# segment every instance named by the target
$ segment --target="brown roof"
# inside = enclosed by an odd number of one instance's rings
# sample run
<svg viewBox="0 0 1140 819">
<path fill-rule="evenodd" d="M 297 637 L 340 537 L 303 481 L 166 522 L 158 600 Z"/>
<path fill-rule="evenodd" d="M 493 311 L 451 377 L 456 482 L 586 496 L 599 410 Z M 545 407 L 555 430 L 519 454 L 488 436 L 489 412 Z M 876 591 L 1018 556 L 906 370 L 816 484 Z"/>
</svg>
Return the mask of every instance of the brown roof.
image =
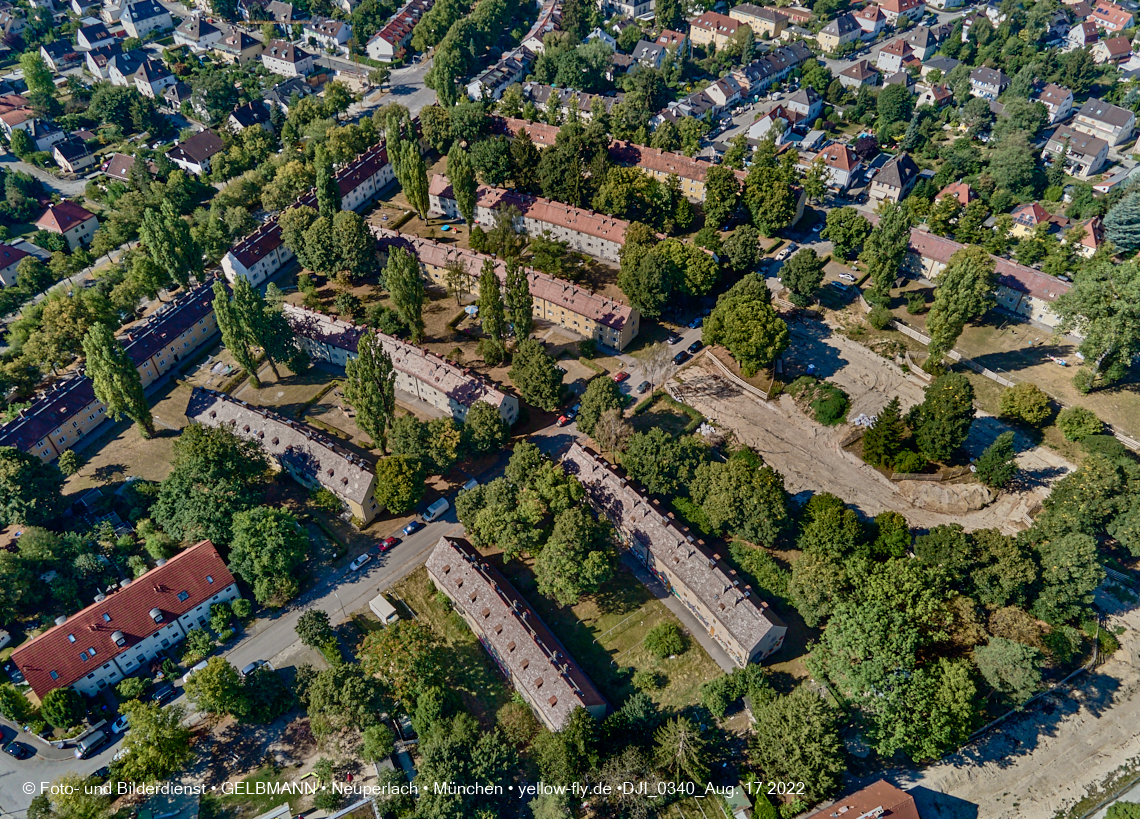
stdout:
<svg viewBox="0 0 1140 819">
<path fill-rule="evenodd" d="M 948 185 L 937 194 L 936 199 L 940 199 L 946 196 L 952 196 L 956 198 L 961 206 L 965 207 L 977 198 L 976 192 L 971 187 L 968 183 L 962 181 Z"/>
<path fill-rule="evenodd" d="M 203 541 L 173 556 L 163 565 L 152 569 L 117 592 L 69 617 L 63 624 L 55 626 L 14 650 L 12 657 L 37 695 L 41 697 L 50 690 L 72 684 L 94 669 L 154 634 L 159 628 L 150 613 L 155 608 L 161 612 L 163 626 L 201 605 L 233 583 L 234 579 L 211 541 Z"/>
<path fill-rule="evenodd" d="M 223 150 L 223 141 L 213 130 L 206 129 L 175 146 L 167 153 L 172 159 L 176 157 L 195 164 L 200 164 Z"/>
<path fill-rule="evenodd" d="M 715 12 L 709 11 L 691 21 L 691 28 L 699 28 L 717 34 L 725 36 L 732 36 L 740 26 L 745 24 L 726 15 Z"/>
<path fill-rule="evenodd" d="M 3 270 L 19 263 L 22 259 L 30 254 L 19 248 L 0 242 L 0 270 Z"/>
<path fill-rule="evenodd" d="M 1000 257 L 992 256 L 999 279 L 999 284 L 1015 291 L 1046 301 L 1051 302 L 1070 289 L 1070 285 L 1042 272 Z M 909 251 L 926 258 L 946 265 L 953 253 L 967 246 L 949 239 L 916 229 L 912 229 L 909 244 Z M 878 218 L 873 215 L 871 221 L 875 222 Z"/>
<path fill-rule="evenodd" d="M 825 165 L 849 172 L 860 164 L 858 157 L 847 145 L 840 143 L 833 143 L 818 154 L 824 158 Z"/>
<path fill-rule="evenodd" d="M 854 79 L 863 80 L 878 73 L 876 69 L 865 59 L 861 59 L 841 72 L 841 76 L 845 76 Z"/>
<path fill-rule="evenodd" d="M 81 206 L 70 201 L 64 200 L 57 204 L 48 205 L 46 211 L 36 220 L 36 226 L 42 229 L 62 234 L 96 216 Z"/>
<path fill-rule="evenodd" d="M 837 819 L 841 817 L 853 819 L 861 819 L 869 815 L 883 819 L 921 819 L 914 798 L 909 794 L 883 780 L 879 780 L 871 785 L 853 794 L 842 797 L 827 807 L 811 815 L 806 819 Z"/>
<path fill-rule="evenodd" d="M 271 40 L 267 45 L 261 56 L 280 60 L 293 64 L 304 61 L 312 56 L 307 52 L 300 48 L 290 43 L 279 40 Z"/>
</svg>

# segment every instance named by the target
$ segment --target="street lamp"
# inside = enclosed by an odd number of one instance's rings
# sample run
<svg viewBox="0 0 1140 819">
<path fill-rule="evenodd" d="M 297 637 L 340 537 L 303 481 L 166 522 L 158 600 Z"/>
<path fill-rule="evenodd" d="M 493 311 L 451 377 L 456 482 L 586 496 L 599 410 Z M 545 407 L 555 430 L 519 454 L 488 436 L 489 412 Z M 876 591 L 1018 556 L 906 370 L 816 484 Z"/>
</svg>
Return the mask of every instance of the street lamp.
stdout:
<svg viewBox="0 0 1140 819">
<path fill-rule="evenodd" d="M 339 593 L 334 591 L 334 597 L 336 597 L 341 606 L 342 612 L 342 620 L 347 620 L 346 616 L 343 601 L 339 597 Z"/>
</svg>

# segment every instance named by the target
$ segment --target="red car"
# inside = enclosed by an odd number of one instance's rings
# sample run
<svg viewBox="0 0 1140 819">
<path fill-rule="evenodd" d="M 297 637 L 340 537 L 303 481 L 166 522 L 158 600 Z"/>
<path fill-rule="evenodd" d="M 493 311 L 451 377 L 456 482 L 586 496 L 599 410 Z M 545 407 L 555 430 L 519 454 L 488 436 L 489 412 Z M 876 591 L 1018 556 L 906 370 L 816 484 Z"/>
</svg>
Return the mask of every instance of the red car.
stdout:
<svg viewBox="0 0 1140 819">
<path fill-rule="evenodd" d="M 614 382 L 619 384 L 630 378 L 630 373 L 626 371 L 621 371 L 612 375 L 612 379 Z"/>
<path fill-rule="evenodd" d="M 565 415 L 563 415 L 558 418 L 556 423 L 558 427 L 563 427 L 567 425 L 571 422 L 571 418 Z"/>
<path fill-rule="evenodd" d="M 398 539 L 395 537 L 389 537 L 376 544 L 376 548 L 379 553 L 384 553 L 393 547 L 398 543 Z"/>
</svg>

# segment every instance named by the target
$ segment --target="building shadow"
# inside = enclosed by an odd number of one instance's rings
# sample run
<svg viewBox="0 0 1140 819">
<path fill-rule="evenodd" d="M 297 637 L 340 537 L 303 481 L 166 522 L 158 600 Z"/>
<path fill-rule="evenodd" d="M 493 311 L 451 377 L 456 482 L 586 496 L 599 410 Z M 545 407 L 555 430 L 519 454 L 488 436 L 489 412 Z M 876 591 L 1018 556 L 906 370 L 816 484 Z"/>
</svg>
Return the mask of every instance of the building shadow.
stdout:
<svg viewBox="0 0 1140 819">
<path fill-rule="evenodd" d="M 930 790 L 922 786 L 917 786 L 907 791 L 915 800 L 918 813 L 923 819 L 979 819 L 979 810 L 977 805 L 955 796 Z"/>
</svg>

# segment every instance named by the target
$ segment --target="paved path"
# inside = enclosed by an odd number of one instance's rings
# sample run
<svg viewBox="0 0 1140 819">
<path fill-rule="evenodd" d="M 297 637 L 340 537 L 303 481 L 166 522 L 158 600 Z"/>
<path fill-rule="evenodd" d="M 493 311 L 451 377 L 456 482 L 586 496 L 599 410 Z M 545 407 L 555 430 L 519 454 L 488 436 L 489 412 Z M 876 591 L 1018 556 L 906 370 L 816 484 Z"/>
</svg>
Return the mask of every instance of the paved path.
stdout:
<svg viewBox="0 0 1140 819">
<path fill-rule="evenodd" d="M 71 180 L 61 179 L 45 171 L 19 159 L 9 151 L 0 148 L 0 162 L 5 170 L 14 171 L 19 171 L 30 174 L 41 182 L 49 192 L 56 192 L 65 197 L 82 196 L 86 188 L 87 180 L 82 178 Z"/>
</svg>

